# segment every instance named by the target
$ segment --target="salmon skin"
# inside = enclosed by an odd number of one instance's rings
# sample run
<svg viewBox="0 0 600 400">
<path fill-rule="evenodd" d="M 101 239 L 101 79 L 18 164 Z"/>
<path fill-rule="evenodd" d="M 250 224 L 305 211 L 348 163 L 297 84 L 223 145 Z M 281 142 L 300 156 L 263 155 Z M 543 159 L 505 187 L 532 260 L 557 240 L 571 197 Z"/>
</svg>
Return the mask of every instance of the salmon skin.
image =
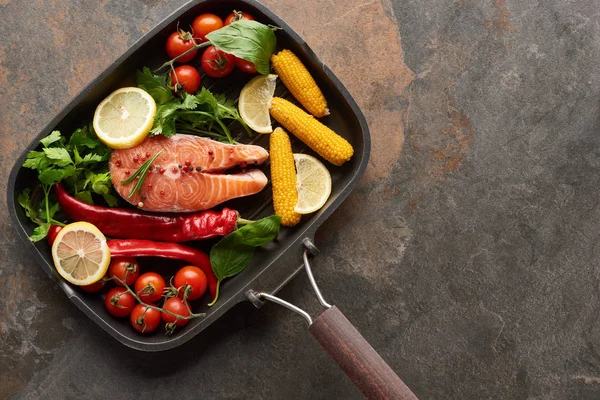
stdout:
<svg viewBox="0 0 600 400">
<path fill-rule="evenodd" d="M 191 212 L 209 209 L 227 200 L 254 194 L 262 190 L 267 185 L 267 178 L 263 172 L 257 169 L 245 170 L 246 166 L 262 164 L 268 157 L 268 152 L 260 146 L 250 145 L 234 145 L 224 144 L 210 139 L 184 134 L 177 134 L 169 138 L 162 136 L 150 137 L 133 148 L 113 151 L 109 163 L 109 169 L 113 186 L 123 199 L 143 210 L 166 212 Z M 160 154 L 153 163 L 143 183 L 141 193 L 128 197 L 137 181 L 126 184 L 122 182 L 127 179 L 147 161 L 162 150 Z M 225 170 L 240 166 L 243 172 L 232 174 L 224 174 Z"/>
</svg>

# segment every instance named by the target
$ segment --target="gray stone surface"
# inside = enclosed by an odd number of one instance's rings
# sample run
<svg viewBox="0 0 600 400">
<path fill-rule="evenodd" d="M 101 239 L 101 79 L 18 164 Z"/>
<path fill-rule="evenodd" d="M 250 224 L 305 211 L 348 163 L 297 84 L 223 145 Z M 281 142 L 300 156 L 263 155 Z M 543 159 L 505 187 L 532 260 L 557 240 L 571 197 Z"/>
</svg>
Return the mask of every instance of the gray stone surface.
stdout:
<svg viewBox="0 0 600 400">
<path fill-rule="evenodd" d="M 598 189 L 600 182 L 600 74 L 600 29 L 597 1 L 474 0 L 440 1 L 396 0 L 335 2 L 310 0 L 301 5 L 280 0 L 264 1 L 300 33 L 346 85 L 364 111 L 372 131 L 373 149 L 370 165 L 358 188 L 316 235 L 322 254 L 314 260 L 316 275 L 327 298 L 339 306 L 421 399 L 600 399 L 600 328 L 597 315 L 600 277 Z M 121 346 L 84 317 L 41 271 L 15 236 L 7 219 L 4 197 L 0 200 L 0 398 L 30 399 L 85 398 L 220 398 L 309 399 L 360 398 L 360 394 L 307 333 L 302 319 L 273 305 L 258 310 L 241 304 L 199 336 L 178 349 L 160 354 L 141 354 Z M 0 0 L 0 93 L 3 103 L 0 109 L 0 165 L 5 172 L 41 127 L 92 79 L 142 35 L 184 1 L 36 1 Z M 281 296 L 314 312 L 319 310 L 306 278 L 299 276 L 281 292 Z M 5 190 L 8 175 L 1 174 L 0 189 Z"/>
</svg>

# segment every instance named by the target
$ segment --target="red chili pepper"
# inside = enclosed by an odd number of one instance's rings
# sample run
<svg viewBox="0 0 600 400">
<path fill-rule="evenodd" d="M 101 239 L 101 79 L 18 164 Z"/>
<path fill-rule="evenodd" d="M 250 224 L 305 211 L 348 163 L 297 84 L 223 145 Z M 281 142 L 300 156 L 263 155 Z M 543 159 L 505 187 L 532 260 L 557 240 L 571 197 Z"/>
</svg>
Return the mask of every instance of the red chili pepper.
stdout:
<svg viewBox="0 0 600 400">
<path fill-rule="evenodd" d="M 206 239 L 218 236 L 225 236 L 235 229 L 238 216 L 236 211 L 226 208 L 219 212 L 209 210 L 197 213 L 176 215 L 162 214 L 152 214 L 130 209 L 101 207 L 88 204 L 78 200 L 68 194 L 61 184 L 55 184 L 55 190 L 60 207 L 68 216 L 77 221 L 85 221 L 93 224 L 105 235 L 124 238 L 153 240 L 173 242 L 181 242 Z"/>
<path fill-rule="evenodd" d="M 176 243 L 157 242 L 149 240 L 125 239 L 114 239 L 106 241 L 110 250 L 111 257 L 159 257 L 184 261 L 201 269 L 206 274 L 208 286 L 211 294 L 211 300 L 215 298 L 217 283 L 217 279 L 211 267 L 209 256 L 202 251 L 194 248 Z"/>
<path fill-rule="evenodd" d="M 62 226 L 54 225 L 50 225 L 50 227 L 47 234 L 47 240 L 49 245 L 52 246 L 60 230 L 62 230 Z"/>
</svg>

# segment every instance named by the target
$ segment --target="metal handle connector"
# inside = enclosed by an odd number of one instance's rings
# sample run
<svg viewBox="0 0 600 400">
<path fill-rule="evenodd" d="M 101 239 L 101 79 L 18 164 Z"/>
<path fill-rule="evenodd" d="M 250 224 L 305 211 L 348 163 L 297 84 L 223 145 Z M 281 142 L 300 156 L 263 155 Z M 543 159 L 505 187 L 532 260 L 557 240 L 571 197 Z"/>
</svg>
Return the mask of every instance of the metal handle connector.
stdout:
<svg viewBox="0 0 600 400">
<path fill-rule="evenodd" d="M 313 321 L 309 314 L 305 311 L 298 307 L 282 299 L 272 295 L 266 293 L 258 293 L 259 298 L 268 300 L 285 307 L 299 314 L 304 317 L 307 321 L 309 325 L 312 325 Z"/>
<path fill-rule="evenodd" d="M 262 306 L 261 300 L 268 300 L 280 305 L 302 316 L 307 321 L 309 326 L 312 325 L 313 321 L 309 314 L 301 308 L 296 306 L 291 303 L 271 294 L 260 292 L 260 293 L 250 290 L 246 292 L 246 296 L 257 308 Z M 310 239 L 307 238 L 303 240 L 304 247 L 304 251 L 302 258 L 308 279 L 314 290 L 322 306 L 326 308 L 331 308 L 331 304 L 326 302 L 313 275 L 312 270 L 308 261 L 308 256 L 317 254 L 318 249 Z"/>
<path fill-rule="evenodd" d="M 303 259 L 306 272 L 307 272 L 308 278 L 314 290 L 321 305 L 322 305 L 326 308 L 331 308 L 331 304 L 327 303 L 322 295 L 314 277 L 308 259 L 308 252 L 306 249 L 303 254 Z"/>
</svg>

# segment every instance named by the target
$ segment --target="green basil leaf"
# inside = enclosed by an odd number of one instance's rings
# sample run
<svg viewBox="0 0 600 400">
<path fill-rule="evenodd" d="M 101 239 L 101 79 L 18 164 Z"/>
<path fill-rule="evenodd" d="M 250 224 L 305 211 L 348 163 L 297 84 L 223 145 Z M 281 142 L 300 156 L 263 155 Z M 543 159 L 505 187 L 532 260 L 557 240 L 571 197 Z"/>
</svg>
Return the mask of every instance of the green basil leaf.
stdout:
<svg viewBox="0 0 600 400">
<path fill-rule="evenodd" d="M 244 226 L 231 233 L 237 235 L 236 241 L 241 244 L 257 247 L 265 245 L 275 239 L 280 229 L 281 216 L 274 215 L 262 219 Z"/>
<path fill-rule="evenodd" d="M 251 261 L 254 254 L 254 247 L 240 244 L 236 244 L 231 240 L 226 240 L 226 236 L 210 250 L 210 259 L 211 265 L 216 277 L 220 280 L 237 275 L 244 270 Z"/>
<path fill-rule="evenodd" d="M 214 46 L 225 52 L 254 63 L 258 72 L 264 75 L 269 74 L 270 68 L 270 59 L 276 47 L 276 36 L 271 28 L 256 21 L 243 19 L 232 23 L 224 27 L 209 33 L 206 37 Z"/>
<path fill-rule="evenodd" d="M 210 260 L 213 271 L 215 275 L 220 281 L 224 279 L 238 274 L 244 270 L 251 261 L 254 254 L 255 248 L 266 244 L 274 239 L 279 232 L 281 216 L 270 216 L 249 224 L 230 233 L 213 246 L 210 252 Z"/>
</svg>

